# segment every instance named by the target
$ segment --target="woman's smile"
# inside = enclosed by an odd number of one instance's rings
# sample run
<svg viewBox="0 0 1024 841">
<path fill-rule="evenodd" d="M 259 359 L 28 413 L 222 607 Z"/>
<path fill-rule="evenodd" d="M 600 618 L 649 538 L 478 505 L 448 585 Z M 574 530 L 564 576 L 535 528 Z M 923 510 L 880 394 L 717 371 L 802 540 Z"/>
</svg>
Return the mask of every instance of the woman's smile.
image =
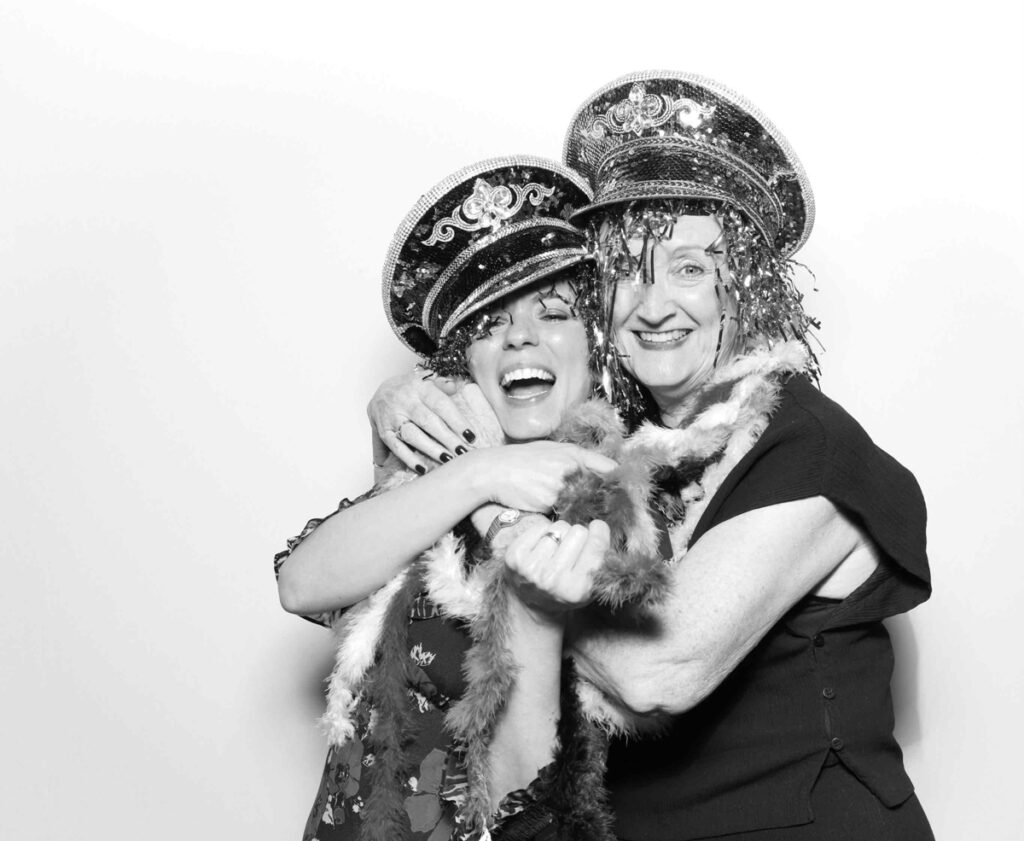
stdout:
<svg viewBox="0 0 1024 841">
<path fill-rule="evenodd" d="M 659 331 L 633 331 L 638 343 L 643 347 L 653 350 L 669 350 L 678 348 L 693 331 L 689 329 L 672 329 Z"/>
<path fill-rule="evenodd" d="M 538 402 L 551 394 L 557 379 L 554 372 L 544 367 L 531 367 L 515 366 L 501 375 L 499 384 L 508 399 L 517 403 Z"/>
</svg>

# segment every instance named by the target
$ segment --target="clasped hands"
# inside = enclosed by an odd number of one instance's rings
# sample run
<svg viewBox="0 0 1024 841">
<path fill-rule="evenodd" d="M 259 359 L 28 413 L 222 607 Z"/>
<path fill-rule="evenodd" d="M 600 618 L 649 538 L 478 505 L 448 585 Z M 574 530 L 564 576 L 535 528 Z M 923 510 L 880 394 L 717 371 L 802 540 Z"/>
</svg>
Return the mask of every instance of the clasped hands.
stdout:
<svg viewBox="0 0 1024 841">
<path fill-rule="evenodd" d="M 570 524 L 561 520 L 552 522 L 541 516 L 531 516 L 510 531 L 507 537 L 501 532 L 495 540 L 495 549 L 503 553 L 507 568 L 512 572 L 519 598 L 525 606 L 548 617 L 557 616 L 586 605 L 593 599 L 595 578 L 602 565 L 610 543 L 610 531 L 605 521 L 594 520 L 587 526 Z"/>
</svg>

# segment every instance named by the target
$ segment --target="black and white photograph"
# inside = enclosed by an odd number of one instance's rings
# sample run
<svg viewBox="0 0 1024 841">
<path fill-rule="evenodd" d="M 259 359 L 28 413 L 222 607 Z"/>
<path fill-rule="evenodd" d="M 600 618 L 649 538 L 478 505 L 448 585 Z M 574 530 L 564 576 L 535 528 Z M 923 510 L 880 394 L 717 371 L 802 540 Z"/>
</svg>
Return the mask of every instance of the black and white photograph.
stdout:
<svg viewBox="0 0 1024 841">
<path fill-rule="evenodd" d="M 668 4 L 591 3 L 371 3 L 108 0 L 0 0 L 0 326 L 2 554 L 9 596 L 1 615 L 5 768 L 0 836 L 25 841 L 227 839 L 329 841 L 1021 841 L 1024 816 L 1013 759 L 1024 748 L 1019 519 L 1024 511 L 1024 414 L 1017 340 L 1024 329 L 1024 6 L 985 0 L 955 9 L 921 2 Z"/>
</svg>

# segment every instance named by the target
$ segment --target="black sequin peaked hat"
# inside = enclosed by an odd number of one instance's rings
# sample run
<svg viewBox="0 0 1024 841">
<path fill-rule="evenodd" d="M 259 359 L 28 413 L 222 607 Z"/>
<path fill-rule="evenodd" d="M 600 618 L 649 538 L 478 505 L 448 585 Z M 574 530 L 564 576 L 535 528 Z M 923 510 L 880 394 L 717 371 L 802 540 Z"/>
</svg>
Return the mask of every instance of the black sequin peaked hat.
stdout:
<svg viewBox="0 0 1024 841">
<path fill-rule="evenodd" d="M 387 255 L 383 271 L 383 301 L 391 328 L 408 347 L 422 355 L 432 354 L 451 330 L 498 298 L 589 259 L 585 234 L 567 220 L 575 211 L 591 202 L 592 193 L 581 177 L 555 162 L 528 155 L 488 159 L 456 172 L 422 196 L 398 228 Z"/>
<path fill-rule="evenodd" d="M 594 202 L 573 214 L 578 223 L 589 211 L 615 203 L 649 199 L 707 199 L 727 201 L 744 212 L 768 243 L 788 258 L 806 242 L 814 220 L 814 197 L 802 165 L 784 137 L 754 105 L 719 83 L 693 74 L 668 71 L 649 71 L 629 74 L 601 88 L 578 109 L 569 127 L 563 150 L 563 162 L 589 180 L 595 191 Z"/>
</svg>

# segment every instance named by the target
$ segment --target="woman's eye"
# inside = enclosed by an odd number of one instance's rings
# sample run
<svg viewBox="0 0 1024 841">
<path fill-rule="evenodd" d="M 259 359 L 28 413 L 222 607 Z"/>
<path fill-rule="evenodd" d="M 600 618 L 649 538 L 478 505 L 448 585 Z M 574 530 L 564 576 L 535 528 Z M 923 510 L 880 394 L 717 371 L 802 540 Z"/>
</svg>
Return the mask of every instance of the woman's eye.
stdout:
<svg viewBox="0 0 1024 841">
<path fill-rule="evenodd" d="M 571 313 L 563 308 L 551 307 L 547 307 L 542 311 L 541 316 L 545 321 L 563 321 L 571 318 Z"/>
<path fill-rule="evenodd" d="M 689 261 L 687 262 L 678 264 L 673 267 L 673 273 L 677 276 L 689 279 L 698 279 L 708 273 L 708 269 L 702 264 L 695 262 Z"/>
</svg>

